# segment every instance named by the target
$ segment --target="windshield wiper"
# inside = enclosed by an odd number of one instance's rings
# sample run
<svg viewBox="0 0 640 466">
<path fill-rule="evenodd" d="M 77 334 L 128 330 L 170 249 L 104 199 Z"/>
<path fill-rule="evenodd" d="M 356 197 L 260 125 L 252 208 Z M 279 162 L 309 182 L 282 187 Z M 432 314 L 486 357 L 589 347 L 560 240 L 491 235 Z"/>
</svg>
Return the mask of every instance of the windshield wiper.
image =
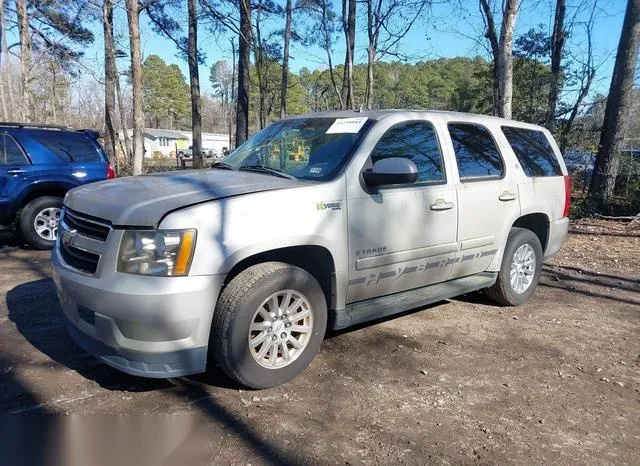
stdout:
<svg viewBox="0 0 640 466">
<path fill-rule="evenodd" d="M 224 162 L 217 162 L 213 164 L 212 163 L 211 168 L 223 169 L 228 170 L 234 170 L 236 169 L 232 166 Z"/>
<path fill-rule="evenodd" d="M 279 169 L 274 168 L 270 167 L 266 167 L 262 165 L 247 165 L 245 166 L 241 166 L 238 170 L 249 171 L 253 171 L 268 174 L 279 177 L 293 180 L 297 180 L 297 178 Z"/>
</svg>

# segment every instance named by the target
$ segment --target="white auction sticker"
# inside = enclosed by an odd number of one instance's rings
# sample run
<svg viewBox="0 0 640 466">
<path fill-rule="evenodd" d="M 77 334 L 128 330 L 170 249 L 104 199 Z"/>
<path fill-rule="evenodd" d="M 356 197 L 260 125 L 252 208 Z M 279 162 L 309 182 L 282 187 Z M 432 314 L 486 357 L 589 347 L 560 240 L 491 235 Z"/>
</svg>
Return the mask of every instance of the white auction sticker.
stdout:
<svg viewBox="0 0 640 466">
<path fill-rule="evenodd" d="M 326 134 L 349 133 L 358 133 L 363 126 L 367 122 L 367 117 L 355 117 L 353 118 L 340 118 L 336 119 L 334 123 L 327 129 Z"/>
</svg>

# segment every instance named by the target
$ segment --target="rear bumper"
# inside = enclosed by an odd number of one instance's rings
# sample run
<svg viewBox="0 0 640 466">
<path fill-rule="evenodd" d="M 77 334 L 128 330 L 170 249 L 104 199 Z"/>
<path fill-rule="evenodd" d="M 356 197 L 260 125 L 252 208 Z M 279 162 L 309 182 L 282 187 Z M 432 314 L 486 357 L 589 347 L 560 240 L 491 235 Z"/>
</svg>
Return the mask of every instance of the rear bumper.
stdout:
<svg viewBox="0 0 640 466">
<path fill-rule="evenodd" d="M 112 274 L 108 277 L 99 278 L 77 272 L 65 264 L 55 248 L 52 257 L 52 274 L 57 290 L 69 334 L 76 343 L 88 352 L 107 364 L 129 374 L 148 377 L 165 378 L 205 372 L 206 366 L 209 332 L 216 301 L 223 282 L 223 275 L 184 277 L 150 277 L 122 274 Z"/>
<path fill-rule="evenodd" d="M 563 218 L 552 222 L 551 221 L 549 231 L 549 236 L 544 256 L 544 260 L 551 258 L 559 251 L 567 236 L 569 227 L 569 218 Z"/>
</svg>

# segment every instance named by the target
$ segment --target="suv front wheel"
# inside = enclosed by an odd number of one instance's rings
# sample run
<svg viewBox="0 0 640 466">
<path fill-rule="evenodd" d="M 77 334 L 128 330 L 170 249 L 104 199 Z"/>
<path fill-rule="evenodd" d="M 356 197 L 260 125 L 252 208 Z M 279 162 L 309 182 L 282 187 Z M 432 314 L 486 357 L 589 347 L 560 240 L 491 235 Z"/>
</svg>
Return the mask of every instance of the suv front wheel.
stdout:
<svg viewBox="0 0 640 466">
<path fill-rule="evenodd" d="M 491 287 L 485 290 L 487 295 L 493 300 L 500 304 L 508 306 L 514 306 L 522 304 L 527 301 L 537 288 L 543 260 L 543 251 L 538 237 L 531 230 L 520 228 L 512 228 L 508 236 L 501 267 L 496 283 Z"/>
<path fill-rule="evenodd" d="M 45 196 L 33 200 L 26 205 L 21 211 L 19 219 L 19 229 L 23 238 L 27 243 L 35 248 L 44 250 L 51 249 L 54 245 L 58 235 L 59 222 L 63 201 L 61 197 Z"/>
<path fill-rule="evenodd" d="M 312 275 L 304 270 L 288 264 L 276 262 L 267 262 L 250 267 L 233 278 L 221 293 L 214 313 L 211 331 L 210 343 L 213 359 L 231 378 L 248 387 L 260 389 L 282 384 L 292 379 L 309 365 L 318 351 L 323 340 L 327 321 L 327 304 L 322 288 Z"/>
</svg>

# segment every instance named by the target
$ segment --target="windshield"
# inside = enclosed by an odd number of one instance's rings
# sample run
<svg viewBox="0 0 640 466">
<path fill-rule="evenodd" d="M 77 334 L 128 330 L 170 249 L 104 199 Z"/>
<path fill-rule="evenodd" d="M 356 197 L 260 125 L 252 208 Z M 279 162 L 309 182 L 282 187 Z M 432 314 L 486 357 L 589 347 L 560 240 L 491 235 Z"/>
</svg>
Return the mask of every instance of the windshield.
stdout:
<svg viewBox="0 0 640 466">
<path fill-rule="evenodd" d="M 235 169 L 254 169 L 262 167 L 279 171 L 299 179 L 322 181 L 332 179 L 345 164 L 368 127 L 366 117 L 358 118 L 303 118 L 278 121 L 253 136 L 224 159 L 224 163 Z"/>
</svg>

